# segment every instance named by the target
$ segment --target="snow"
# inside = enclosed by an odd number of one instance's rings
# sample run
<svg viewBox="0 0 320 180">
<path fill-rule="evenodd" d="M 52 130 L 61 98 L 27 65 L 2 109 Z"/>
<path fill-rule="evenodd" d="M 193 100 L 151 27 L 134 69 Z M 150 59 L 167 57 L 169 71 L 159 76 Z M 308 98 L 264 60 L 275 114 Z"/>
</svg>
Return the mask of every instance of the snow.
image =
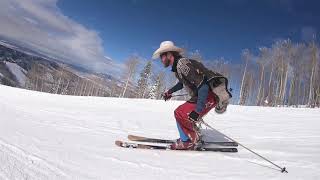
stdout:
<svg viewBox="0 0 320 180">
<path fill-rule="evenodd" d="M 179 101 L 169 101 L 109 98 L 97 97 L 82 97 L 55 95 L 31 91 L 0 85 L 0 179 L 135 179 L 234 179 L 253 180 L 260 179 L 319 179 L 320 175 L 320 109 L 284 108 L 254 107 L 236 106 L 230 105 L 228 111 L 222 115 L 217 115 L 212 111 L 204 118 L 209 124 L 281 166 L 286 166 L 289 172 L 287 175 L 273 169 L 274 167 L 239 146 L 239 153 L 189 152 L 125 149 L 114 146 L 114 141 L 118 139 L 125 140 L 128 133 L 155 137 L 176 138 L 178 135 L 173 114 L 174 109 L 183 102 Z"/>
<path fill-rule="evenodd" d="M 0 73 L 0 77 L 3 77 L 3 75 L 4 74 Z"/>
<path fill-rule="evenodd" d="M 15 63 L 7 62 L 5 62 L 7 67 L 8 67 L 9 71 L 15 76 L 21 87 L 22 85 L 22 88 L 25 84 L 26 80 L 26 71 L 21 67 Z"/>
</svg>

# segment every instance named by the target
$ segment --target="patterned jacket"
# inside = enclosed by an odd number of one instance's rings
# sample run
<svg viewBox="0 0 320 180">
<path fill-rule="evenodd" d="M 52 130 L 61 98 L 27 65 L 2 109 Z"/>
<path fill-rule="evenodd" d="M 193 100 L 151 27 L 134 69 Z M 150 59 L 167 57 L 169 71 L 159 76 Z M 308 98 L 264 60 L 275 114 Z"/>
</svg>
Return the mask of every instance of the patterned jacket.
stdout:
<svg viewBox="0 0 320 180">
<path fill-rule="evenodd" d="M 179 81 L 188 91 L 191 98 L 188 102 L 196 102 L 197 100 L 199 86 L 200 88 L 203 83 L 207 83 L 211 91 L 213 91 L 215 95 L 217 95 L 219 101 L 224 101 L 229 100 L 232 96 L 227 87 L 228 86 L 228 82 L 227 78 L 220 74 L 216 72 L 210 70 L 205 67 L 201 62 L 183 57 L 175 61 L 172 67 L 172 70 Z"/>
</svg>

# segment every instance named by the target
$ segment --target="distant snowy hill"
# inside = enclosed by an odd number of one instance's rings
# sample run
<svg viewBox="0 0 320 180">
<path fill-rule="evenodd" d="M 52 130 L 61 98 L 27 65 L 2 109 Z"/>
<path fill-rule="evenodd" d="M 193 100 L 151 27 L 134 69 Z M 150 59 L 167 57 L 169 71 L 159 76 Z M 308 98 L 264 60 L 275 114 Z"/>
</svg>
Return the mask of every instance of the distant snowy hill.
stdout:
<svg viewBox="0 0 320 180">
<path fill-rule="evenodd" d="M 13 45 L 0 39 L 0 84 L 28 89 L 38 91 L 59 94 L 100 96 L 118 96 L 123 82 L 119 79 L 118 75 L 113 74 L 93 72 L 83 68 L 63 63 L 40 54 L 31 50 Z M 129 95 L 133 90 L 128 90 Z"/>
<path fill-rule="evenodd" d="M 30 46 L 26 44 L 19 41 L 14 40 L 9 38 L 9 39 L 0 35 L 0 45 L 25 54 L 31 56 L 39 57 L 40 58 L 55 62 L 62 63 L 66 64 L 65 61 L 58 58 L 50 54 L 45 53 L 38 50 L 33 50 L 35 49 L 30 48 Z M 104 62 L 107 64 L 109 64 L 110 72 L 114 72 L 113 71 L 112 69 L 117 68 L 112 66 L 113 64 L 113 60 L 109 57 L 105 56 Z M 79 70 L 84 70 L 88 71 L 88 69 L 84 69 L 84 68 L 79 66 L 75 66 L 71 64 L 67 64 L 70 66 L 73 66 Z"/>
<path fill-rule="evenodd" d="M 277 108 L 259 107 L 231 106 L 225 114 L 218 115 L 211 111 L 205 118 L 208 123 L 218 129 L 278 164 L 287 167 L 289 174 L 283 174 L 275 170 L 267 163 L 240 147 L 238 153 L 190 152 L 124 149 L 115 146 L 114 141 L 118 139 L 125 140 L 129 133 L 133 134 L 174 139 L 178 137 L 173 111 L 183 101 L 171 101 L 167 102 L 155 100 L 96 97 L 81 97 L 50 94 L 9 87 L 0 84 L 0 179 L 108 179 L 112 180 L 159 179 L 171 180 L 176 179 L 221 179 L 229 180 L 233 179 L 252 180 L 286 179 L 317 180 L 320 176 L 320 121 L 320 109 Z"/>
</svg>

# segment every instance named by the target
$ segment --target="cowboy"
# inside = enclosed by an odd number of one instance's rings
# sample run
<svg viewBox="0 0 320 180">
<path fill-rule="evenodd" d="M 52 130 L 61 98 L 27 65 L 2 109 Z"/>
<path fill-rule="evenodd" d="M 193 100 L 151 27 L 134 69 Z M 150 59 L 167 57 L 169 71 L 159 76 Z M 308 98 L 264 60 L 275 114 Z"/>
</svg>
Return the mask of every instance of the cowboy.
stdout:
<svg viewBox="0 0 320 180">
<path fill-rule="evenodd" d="M 152 58 L 155 59 L 160 58 L 165 68 L 171 66 L 174 73 L 179 82 L 163 94 L 163 97 L 165 101 L 169 100 L 174 92 L 186 88 L 191 98 L 176 109 L 174 113 L 180 137 L 177 141 L 170 146 L 171 149 L 180 150 L 192 150 L 198 148 L 201 144 L 201 135 L 197 126 L 197 122 L 201 121 L 202 117 L 215 107 L 215 111 L 220 114 L 225 112 L 230 98 L 232 97 L 227 88 L 228 82 L 227 78 L 218 73 L 212 71 L 208 69 L 200 62 L 182 56 L 183 49 L 176 46 L 170 41 L 165 41 L 160 44 L 160 48 L 155 51 Z"/>
</svg>

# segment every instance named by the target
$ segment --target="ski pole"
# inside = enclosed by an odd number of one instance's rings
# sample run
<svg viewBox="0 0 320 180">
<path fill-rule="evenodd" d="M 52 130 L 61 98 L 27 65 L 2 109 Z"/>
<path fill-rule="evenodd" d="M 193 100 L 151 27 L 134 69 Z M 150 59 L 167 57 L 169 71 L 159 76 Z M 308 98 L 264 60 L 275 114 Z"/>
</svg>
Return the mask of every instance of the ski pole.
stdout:
<svg viewBox="0 0 320 180">
<path fill-rule="evenodd" d="M 180 94 L 176 95 L 171 95 L 171 97 L 185 96 L 189 95 L 187 94 Z M 161 94 L 161 98 L 164 98 L 164 96 L 165 95 Z"/>
<path fill-rule="evenodd" d="M 206 126 L 213 130 L 217 131 L 229 139 L 233 141 L 247 150 L 263 159 L 266 161 L 279 168 L 281 173 L 288 173 L 288 170 L 287 172 L 286 167 L 283 167 L 283 168 L 269 160 L 261 155 L 248 148 L 235 140 L 222 133 L 216 129 L 212 127 L 201 119 L 201 122 Z"/>
<path fill-rule="evenodd" d="M 176 95 L 172 95 L 172 97 L 185 96 L 189 95 L 187 94 L 180 94 Z"/>
</svg>

